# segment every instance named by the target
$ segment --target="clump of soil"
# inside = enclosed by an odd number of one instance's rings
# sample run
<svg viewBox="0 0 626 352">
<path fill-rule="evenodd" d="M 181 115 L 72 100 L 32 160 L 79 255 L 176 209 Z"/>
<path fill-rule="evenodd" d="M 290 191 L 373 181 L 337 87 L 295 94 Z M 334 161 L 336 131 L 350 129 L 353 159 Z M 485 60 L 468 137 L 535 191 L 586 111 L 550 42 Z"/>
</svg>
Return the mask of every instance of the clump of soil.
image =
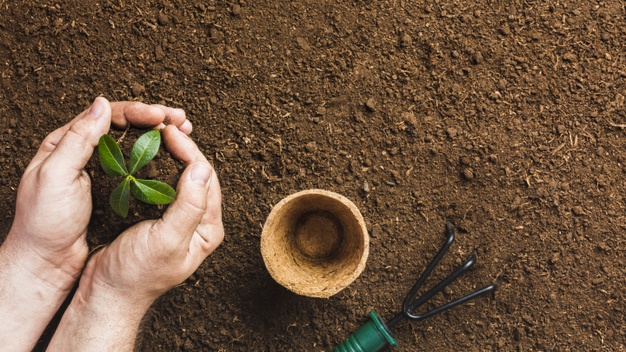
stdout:
<svg viewBox="0 0 626 352">
<path fill-rule="evenodd" d="M 387 319 L 396 314 L 402 298 L 444 240 L 444 221 L 453 221 L 458 231 L 457 240 L 429 283 L 444 277 L 476 248 L 479 259 L 472 271 L 453 284 L 434 303 L 444 303 L 491 282 L 500 285 L 495 294 L 416 324 L 402 323 L 393 330 L 400 345 L 395 351 L 521 350 L 624 350 L 626 342 L 624 291 L 626 232 L 626 130 L 623 5 L 617 2 L 572 1 L 546 2 L 439 1 L 435 2 L 209 1 L 35 3 L 22 1 L 0 2 L 0 117 L 0 178 L 4 234 L 10 228 L 19 178 L 44 137 L 87 107 L 98 94 L 113 100 L 138 100 L 184 108 L 195 127 L 192 136 L 216 167 L 224 192 L 225 243 L 182 285 L 169 292 L 153 306 L 140 333 L 139 351 L 329 351 L 364 323 L 371 308 Z M 367 221 L 372 239 L 367 269 L 351 286 L 327 300 L 299 297 L 273 282 L 265 268 L 258 248 L 262 225 L 274 204 L 289 194 L 308 188 L 322 188 L 345 195 L 358 206 Z M 112 185 L 100 178 L 95 164 L 90 164 L 94 185 L 94 215 L 88 232 L 91 246 L 108 243 L 132 222 L 159 216 L 161 210 L 132 203 L 133 214 L 124 222 L 106 207 Z M 157 179 L 173 184 L 182 166 L 163 155 L 156 159 Z"/>
</svg>

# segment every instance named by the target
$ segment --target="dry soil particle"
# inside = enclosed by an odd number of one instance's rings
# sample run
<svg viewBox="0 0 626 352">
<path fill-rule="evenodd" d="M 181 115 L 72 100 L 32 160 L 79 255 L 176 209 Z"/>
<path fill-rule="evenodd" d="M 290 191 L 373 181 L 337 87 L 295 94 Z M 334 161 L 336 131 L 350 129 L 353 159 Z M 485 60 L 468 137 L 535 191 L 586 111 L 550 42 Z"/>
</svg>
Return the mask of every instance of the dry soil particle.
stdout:
<svg viewBox="0 0 626 352">
<path fill-rule="evenodd" d="M 443 277 L 477 248 L 479 259 L 474 269 L 437 298 L 440 304 L 493 281 L 500 286 L 494 295 L 416 324 L 402 323 L 395 330 L 399 351 L 518 350 L 624 350 L 626 338 L 625 303 L 626 247 L 626 123 L 623 4 L 615 1 L 504 2 L 482 1 L 380 1 L 358 2 L 283 1 L 241 2 L 219 1 L 1 2 L 0 23 L 0 176 L 4 235 L 10 226 L 19 179 L 43 137 L 66 122 L 100 94 L 112 100 L 139 100 L 184 108 L 195 127 L 192 136 L 215 165 L 223 188 L 226 241 L 189 279 L 159 300 L 145 319 L 138 349 L 144 351 L 328 351 L 364 323 L 371 308 L 387 319 L 397 312 L 402 298 L 443 240 L 443 222 L 450 219 L 459 229 L 457 240 L 430 282 Z M 328 300 L 301 298 L 274 283 L 264 268 L 258 247 L 261 227 L 272 206 L 286 195 L 308 188 L 325 188 L 352 199 L 371 225 L 371 252 L 366 270 L 350 287 Z M 88 232 L 91 247 L 109 243 L 125 228 L 141 219 L 158 217 L 163 209 L 134 204 L 128 220 L 120 221 L 107 206 L 112 185 L 93 162 L 87 167 L 94 179 L 94 214 Z M 165 154 L 158 157 L 158 178 L 174 184 L 182 166 Z"/>
</svg>

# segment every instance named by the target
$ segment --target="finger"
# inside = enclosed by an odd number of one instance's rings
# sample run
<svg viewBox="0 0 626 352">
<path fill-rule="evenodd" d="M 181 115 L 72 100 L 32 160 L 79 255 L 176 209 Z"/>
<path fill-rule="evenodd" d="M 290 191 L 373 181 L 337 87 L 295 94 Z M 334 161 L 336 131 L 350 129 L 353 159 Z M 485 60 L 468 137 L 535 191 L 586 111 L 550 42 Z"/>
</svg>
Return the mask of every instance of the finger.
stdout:
<svg viewBox="0 0 626 352">
<path fill-rule="evenodd" d="M 190 134 L 192 130 L 192 126 L 190 121 L 186 120 L 186 115 L 183 109 L 176 109 L 157 104 L 149 105 L 139 102 L 114 102 L 109 104 L 111 105 L 111 122 L 115 128 L 122 129 L 128 128 L 129 124 L 139 128 L 149 128 L 161 125 L 161 129 L 166 125 L 162 123 L 169 120 L 185 134 Z M 67 124 L 50 133 L 43 141 L 27 169 L 32 169 L 40 164 L 43 160 L 47 158 L 74 123 L 82 118 L 89 110 L 85 110 L 71 121 Z"/>
<path fill-rule="evenodd" d="M 200 257 L 200 261 L 210 254 L 222 243 L 224 236 L 224 230 L 222 220 L 222 193 L 217 175 L 214 173 L 209 182 L 207 198 L 207 209 L 196 230 L 196 234 L 192 239 L 190 246 L 190 251 L 193 257 Z"/>
<path fill-rule="evenodd" d="M 183 124 L 182 125 L 178 127 L 180 131 L 188 135 L 192 132 L 193 128 L 191 123 L 189 120 L 185 120 Z"/>
<path fill-rule="evenodd" d="M 186 120 L 186 114 L 183 109 L 167 107 L 159 104 L 152 105 L 158 107 L 163 110 L 166 115 L 164 122 L 166 126 L 170 124 L 177 126 L 175 127 L 180 127 Z"/>
<path fill-rule="evenodd" d="M 139 102 L 115 102 L 111 104 L 112 106 L 112 123 L 115 128 L 124 129 L 130 125 L 140 128 L 153 128 L 162 129 L 167 125 L 172 124 L 187 134 L 191 133 L 190 123 L 186 118 L 186 114 L 184 110 L 165 106 L 160 104 L 155 104 L 149 105 Z"/>
<path fill-rule="evenodd" d="M 224 239 L 224 232 L 222 220 L 222 193 L 217 175 L 213 172 L 207 190 L 207 208 L 196 229 L 196 232 L 189 245 L 189 249 L 191 256 L 198 264 L 218 247 Z M 163 132 L 164 140 L 167 148 L 173 156 L 184 162 L 189 163 L 200 161 L 206 161 L 205 157 L 191 139 L 173 127 L 168 127 Z"/>
<path fill-rule="evenodd" d="M 80 114 L 75 117 L 70 122 L 63 126 L 57 129 L 48 135 L 42 142 L 36 154 L 31 161 L 27 169 L 27 171 L 36 167 L 45 159 L 49 156 L 52 151 L 56 148 L 61 139 L 67 132 L 74 123 L 82 118 L 89 110 L 85 110 Z"/>
<path fill-rule="evenodd" d="M 164 129 L 168 125 L 173 125 L 177 127 L 181 131 L 187 135 L 191 133 L 191 122 L 186 119 L 186 115 L 184 111 L 185 110 L 172 108 L 161 105 L 153 105 L 158 106 L 166 113 L 166 117 L 163 123 L 156 127 L 156 128 L 160 130 Z"/>
<path fill-rule="evenodd" d="M 99 97 L 94 100 L 92 105 L 88 111 L 75 121 L 61 138 L 54 149 L 49 156 L 44 162 L 49 165 L 49 169 L 54 171 L 58 177 L 69 176 L 78 176 L 77 172 L 83 169 L 91 156 L 95 147 L 98 143 L 100 137 L 108 132 L 111 120 L 111 108 L 109 103 L 104 97 Z"/>
<path fill-rule="evenodd" d="M 197 161 L 206 161 L 205 157 L 194 142 L 186 135 L 173 126 L 169 125 L 162 132 L 164 142 L 167 150 L 176 158 L 188 164 Z"/>
<path fill-rule="evenodd" d="M 188 250 L 191 239 L 197 227 L 204 216 L 207 208 L 207 192 L 209 184 L 209 180 L 212 176 L 214 172 L 210 164 L 205 161 L 198 161 L 189 165 L 182 174 L 178 186 L 177 195 L 174 201 L 165 212 L 162 218 L 155 223 L 153 230 L 168 249 L 176 252 L 181 256 L 186 255 Z"/>
<path fill-rule="evenodd" d="M 166 118 L 166 111 L 161 106 L 149 105 L 139 102 L 116 102 L 111 103 L 112 115 L 111 117 L 113 126 L 119 129 L 124 129 L 131 125 L 138 128 L 150 128 L 160 125 Z"/>
</svg>

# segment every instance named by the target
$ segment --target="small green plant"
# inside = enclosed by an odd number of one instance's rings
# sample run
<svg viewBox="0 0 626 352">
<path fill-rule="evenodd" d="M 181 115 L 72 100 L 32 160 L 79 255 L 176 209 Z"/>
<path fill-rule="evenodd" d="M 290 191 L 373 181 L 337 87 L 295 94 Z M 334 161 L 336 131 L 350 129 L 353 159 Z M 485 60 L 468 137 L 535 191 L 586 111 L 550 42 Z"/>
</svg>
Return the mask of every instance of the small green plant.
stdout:
<svg viewBox="0 0 626 352">
<path fill-rule="evenodd" d="M 153 130 L 139 137 L 133 146 L 130 157 L 129 169 L 127 169 L 123 155 L 116 141 L 108 135 L 101 136 L 98 145 L 100 163 L 105 173 L 111 176 L 125 177 L 113 191 L 110 198 L 110 204 L 114 212 L 126 219 L 128 214 L 131 191 L 136 199 L 149 204 L 170 204 L 174 199 L 176 194 L 174 189 L 167 184 L 154 180 L 139 179 L 133 176 L 137 171 L 146 165 L 154 158 L 158 151 L 161 143 L 161 135 L 159 131 Z"/>
</svg>

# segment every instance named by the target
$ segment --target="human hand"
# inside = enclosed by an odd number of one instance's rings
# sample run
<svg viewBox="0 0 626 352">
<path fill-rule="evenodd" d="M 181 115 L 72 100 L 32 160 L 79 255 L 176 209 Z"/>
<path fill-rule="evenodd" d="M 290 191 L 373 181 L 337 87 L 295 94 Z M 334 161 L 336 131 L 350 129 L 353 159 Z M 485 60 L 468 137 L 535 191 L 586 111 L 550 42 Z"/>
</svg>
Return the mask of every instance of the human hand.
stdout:
<svg viewBox="0 0 626 352">
<path fill-rule="evenodd" d="M 18 246 L 23 255 L 35 257 L 53 267 L 64 270 L 71 276 L 76 276 L 82 269 L 88 252 L 85 237 L 92 207 L 89 177 L 84 169 L 94 150 L 101 135 L 106 134 L 109 130 L 111 123 L 118 128 L 124 128 L 130 124 L 140 127 L 155 127 L 162 125 L 164 121 L 173 123 L 186 133 L 191 132 L 191 124 L 186 119 L 184 111 L 157 105 L 152 106 L 140 103 L 129 102 L 111 103 L 103 98 L 97 98 L 91 108 L 80 114 L 68 124 L 56 130 L 46 137 L 34 158 L 25 170 L 18 190 L 14 222 L 5 244 Z"/>
<path fill-rule="evenodd" d="M 58 328 L 50 345 L 50 350 L 88 350 L 93 347 L 102 350 L 132 350 L 137 330 L 141 319 L 154 300 L 171 288 L 181 283 L 193 273 L 207 256 L 222 242 L 224 234 L 221 216 L 221 189 L 214 170 L 192 140 L 171 125 L 162 130 L 166 147 L 173 156 L 188 164 L 179 181 L 176 198 L 166 211 L 161 219 L 141 222 L 122 233 L 112 244 L 93 255 L 87 264 L 80 279 L 79 287 Z"/>
<path fill-rule="evenodd" d="M 119 128 L 124 128 L 130 124 L 139 127 L 162 127 L 164 123 L 172 123 L 185 133 L 191 133 L 191 125 L 182 110 L 135 102 L 109 103 L 105 98 L 97 98 L 89 109 L 80 114 L 69 123 L 48 135 L 24 173 L 18 190 L 15 217 L 9 233 L 0 250 L 0 315 L 8 321 L 0 331 L 0 339 L 8 350 L 30 350 L 49 321 L 69 292 L 84 266 L 88 251 L 85 238 L 92 207 L 89 178 L 84 168 L 98 142 L 100 136 L 108 132 L 111 124 Z M 5 344 L 10 339 L 11 345 Z"/>
</svg>

